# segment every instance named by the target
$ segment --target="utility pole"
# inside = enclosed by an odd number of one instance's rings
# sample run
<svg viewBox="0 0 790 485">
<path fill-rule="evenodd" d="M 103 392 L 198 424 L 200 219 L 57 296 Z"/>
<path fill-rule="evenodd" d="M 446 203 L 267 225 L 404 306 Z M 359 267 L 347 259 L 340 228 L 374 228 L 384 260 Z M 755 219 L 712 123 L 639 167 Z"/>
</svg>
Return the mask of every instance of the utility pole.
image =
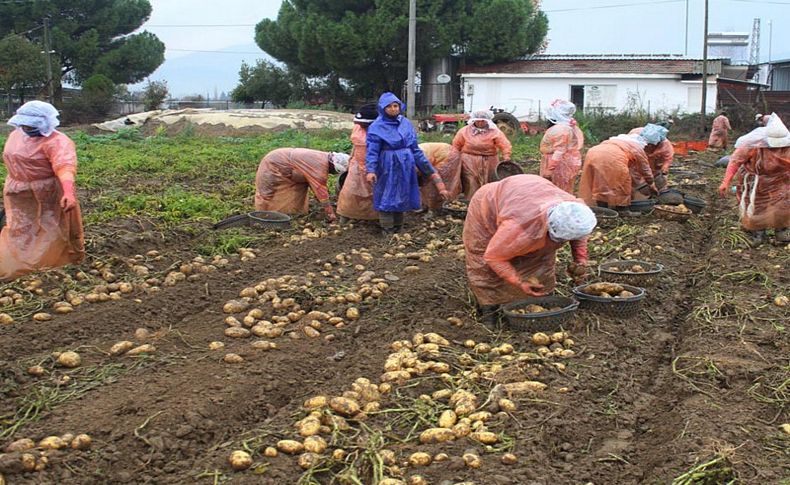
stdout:
<svg viewBox="0 0 790 485">
<path fill-rule="evenodd" d="M 409 28 L 408 51 L 408 69 L 407 92 L 407 118 L 414 119 L 415 114 L 415 88 L 416 66 L 416 0 L 410 0 L 409 9 Z"/>
<path fill-rule="evenodd" d="M 44 30 L 44 50 L 46 65 L 47 82 L 48 92 L 48 100 L 50 104 L 54 104 L 54 85 L 52 69 L 51 56 L 52 51 L 51 48 L 50 32 L 49 27 L 49 18 L 45 17 L 43 20 Z"/>
<path fill-rule="evenodd" d="M 706 117 L 707 89 L 708 65 L 707 67 L 708 47 L 708 0 L 704 0 L 704 25 L 703 48 L 702 84 L 701 109 L 701 126 L 702 130 L 701 133 L 705 133 L 707 128 Z"/>
<path fill-rule="evenodd" d="M 688 52 L 689 30 L 689 0 L 686 0 L 685 5 L 685 46 L 684 55 L 688 57 Z"/>
</svg>

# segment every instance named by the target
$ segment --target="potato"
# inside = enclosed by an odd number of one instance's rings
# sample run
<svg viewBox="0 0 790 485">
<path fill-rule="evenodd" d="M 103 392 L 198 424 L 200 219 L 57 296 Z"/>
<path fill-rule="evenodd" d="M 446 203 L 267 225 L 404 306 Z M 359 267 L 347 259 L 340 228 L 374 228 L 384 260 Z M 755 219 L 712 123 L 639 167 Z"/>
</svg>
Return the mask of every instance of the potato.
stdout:
<svg viewBox="0 0 790 485">
<path fill-rule="evenodd" d="M 234 450 L 230 455 L 228 460 L 233 470 L 238 471 L 245 470 L 252 465 L 252 458 L 248 452 L 240 450 Z"/>
<path fill-rule="evenodd" d="M 327 444 L 325 440 L 319 436 L 309 436 L 304 441 L 304 447 L 306 451 L 314 453 L 319 454 L 323 453 L 327 448 Z"/>
<path fill-rule="evenodd" d="M 463 322 L 460 318 L 456 317 L 449 317 L 448 316 L 447 321 L 454 326 L 459 327 L 463 326 Z"/>
<path fill-rule="evenodd" d="M 239 355 L 234 353 L 228 353 L 223 357 L 223 361 L 226 363 L 231 364 L 235 364 L 244 362 L 244 358 Z"/>
<path fill-rule="evenodd" d="M 227 314 L 241 313 L 247 309 L 250 305 L 247 301 L 243 300 L 230 300 L 224 304 L 223 308 L 223 312 Z"/>
<path fill-rule="evenodd" d="M 245 328 L 241 327 L 227 327 L 224 332 L 225 336 L 232 338 L 247 338 L 251 336 L 251 331 Z"/>
<path fill-rule="evenodd" d="M 395 465 L 397 461 L 395 453 L 393 451 L 385 449 L 381 449 L 379 453 L 380 458 L 381 457 L 382 461 L 385 465 L 390 466 Z"/>
<path fill-rule="evenodd" d="M 75 368 L 81 365 L 81 358 L 79 354 L 75 352 L 71 351 L 67 351 L 60 354 L 57 358 L 57 362 L 60 366 L 68 368 Z"/>
<path fill-rule="evenodd" d="M 452 429 L 453 433 L 456 438 L 462 438 L 468 436 L 472 431 L 470 423 L 468 420 L 462 420 L 455 425 Z"/>
<path fill-rule="evenodd" d="M 615 283 L 599 282 L 590 284 L 583 288 L 583 292 L 586 293 L 596 295 L 596 294 L 607 293 L 611 295 L 618 294 L 625 289 L 620 285 Z"/>
<path fill-rule="evenodd" d="M 74 308 L 73 307 L 70 303 L 64 302 L 59 302 L 55 304 L 54 309 L 54 313 L 59 314 L 67 314 L 73 312 Z"/>
<path fill-rule="evenodd" d="M 631 292 L 626 290 L 624 290 L 617 294 L 617 297 L 622 298 L 627 298 L 635 296 L 634 293 Z"/>
<path fill-rule="evenodd" d="M 257 298 L 258 296 L 258 292 L 255 288 L 251 287 L 247 287 L 243 289 L 239 292 L 239 297 L 244 298 L 246 297 L 251 298 Z"/>
<path fill-rule="evenodd" d="M 469 415 L 468 419 L 472 421 L 484 421 L 482 422 L 489 420 L 492 416 L 491 412 L 485 411 L 480 411 Z"/>
<path fill-rule="evenodd" d="M 517 464 L 518 460 L 515 454 L 509 453 L 507 453 L 502 456 L 501 460 L 503 464 L 510 465 Z"/>
<path fill-rule="evenodd" d="M 40 313 L 35 313 L 32 317 L 34 321 L 40 322 L 44 322 L 52 320 L 52 315 L 48 313 L 44 312 L 38 312 Z"/>
<path fill-rule="evenodd" d="M 41 376 L 45 375 L 46 371 L 43 366 L 37 365 L 28 368 L 27 371 L 30 375 L 37 377 L 41 377 Z"/>
<path fill-rule="evenodd" d="M 358 309 L 354 307 L 351 307 L 346 310 L 346 317 L 350 320 L 356 320 L 360 317 L 360 313 Z"/>
<path fill-rule="evenodd" d="M 494 444 L 498 442 L 498 437 L 495 433 L 486 431 L 479 431 L 470 434 L 471 438 L 481 443 L 489 445 Z"/>
<path fill-rule="evenodd" d="M 462 457 L 467 467 L 474 469 L 480 468 L 482 463 L 478 455 L 474 453 L 468 452 L 464 453 Z"/>
<path fill-rule="evenodd" d="M 321 423 L 319 419 L 315 417 L 308 416 L 297 423 L 297 429 L 299 430 L 299 434 L 304 437 L 308 437 L 317 435 L 320 431 Z"/>
<path fill-rule="evenodd" d="M 455 436 L 452 429 L 443 428 L 431 428 L 424 431 L 420 434 L 419 439 L 420 443 L 424 444 L 441 443 L 455 439 Z"/>
<path fill-rule="evenodd" d="M 568 334 L 564 332 L 554 332 L 550 337 L 550 339 L 552 343 L 560 343 L 569 336 L 568 335 Z"/>
<path fill-rule="evenodd" d="M 320 458 L 317 454 L 311 452 L 307 452 L 300 455 L 297 461 L 298 465 L 303 469 L 307 470 L 315 466 L 319 462 Z"/>
<path fill-rule="evenodd" d="M 223 349 L 225 346 L 224 342 L 218 341 L 211 341 L 209 345 L 209 350 L 219 350 Z"/>
<path fill-rule="evenodd" d="M 340 449 L 335 449 L 332 453 L 332 459 L 337 460 L 335 461 L 340 461 L 344 460 L 347 454 L 346 450 Z"/>
<path fill-rule="evenodd" d="M 392 478 L 383 478 L 382 480 L 378 482 L 378 485 L 407 485 L 403 481 L 398 479 Z"/>
<path fill-rule="evenodd" d="M 320 337 L 321 333 L 319 331 L 314 328 L 310 326 L 306 326 L 302 328 L 302 333 L 303 331 L 304 335 L 310 338 L 315 338 Z"/>
<path fill-rule="evenodd" d="M 90 447 L 92 443 L 92 439 L 89 435 L 85 434 L 79 434 L 72 439 L 70 445 L 71 448 L 77 450 L 82 450 L 86 449 Z"/>
<path fill-rule="evenodd" d="M 456 413 L 452 410 L 445 410 L 441 415 L 438 422 L 440 428 L 452 428 L 457 422 L 457 417 Z"/>
<path fill-rule="evenodd" d="M 304 446 L 300 441 L 291 440 L 285 439 L 287 440 L 281 440 L 277 442 L 276 446 L 278 450 L 284 453 L 291 454 L 296 454 L 304 452 Z"/>
<path fill-rule="evenodd" d="M 130 341 L 120 341 L 113 345 L 110 349 L 109 353 L 112 355 L 120 355 L 126 353 L 134 347 L 134 343 Z"/>
<path fill-rule="evenodd" d="M 407 371 L 403 370 L 398 370 L 394 371 L 385 372 L 380 378 L 382 382 L 387 383 L 389 382 L 404 383 L 411 378 L 411 374 Z"/>
<path fill-rule="evenodd" d="M 353 416 L 360 412 L 360 406 L 356 401 L 342 397 L 334 397 L 330 399 L 329 404 L 330 408 L 339 414 L 346 416 Z"/>
<path fill-rule="evenodd" d="M 365 404 L 362 411 L 366 414 L 374 413 L 380 411 L 382 405 L 378 402 L 367 402 L 369 403 Z"/>
<path fill-rule="evenodd" d="M 411 454 L 408 460 L 409 464 L 413 466 L 426 466 L 430 465 L 432 461 L 432 457 L 430 454 L 423 452 L 416 452 Z"/>
<path fill-rule="evenodd" d="M 543 346 L 548 346 L 551 342 L 551 338 L 547 334 L 540 332 L 533 334 L 531 340 L 534 345 Z"/>
<path fill-rule="evenodd" d="M 264 456 L 271 458 L 277 457 L 278 456 L 278 452 L 276 448 L 272 447 L 266 447 L 263 453 Z"/>
<path fill-rule="evenodd" d="M 35 442 L 31 439 L 27 438 L 23 438 L 15 441 L 11 443 L 5 447 L 4 451 L 8 453 L 26 451 L 35 447 L 36 446 Z"/>
<path fill-rule="evenodd" d="M 134 356 L 147 353 L 152 353 L 156 351 L 156 347 L 151 344 L 144 344 L 127 351 L 126 355 L 130 356 Z"/>
<path fill-rule="evenodd" d="M 408 485 L 429 485 L 429 482 L 423 477 L 419 475 L 414 475 L 410 477 L 409 478 Z"/>
<path fill-rule="evenodd" d="M 36 468 L 36 459 L 34 455 L 29 453 L 25 453 L 20 457 L 20 461 L 23 469 L 26 471 L 34 471 Z"/>
<path fill-rule="evenodd" d="M 433 458 L 433 462 L 443 462 L 448 460 L 449 459 L 449 455 L 445 453 L 437 453 Z"/>
<path fill-rule="evenodd" d="M 41 440 L 38 444 L 38 448 L 49 449 L 60 449 L 64 448 L 68 446 L 60 437 L 56 436 L 50 436 Z"/>
<path fill-rule="evenodd" d="M 544 390 L 547 386 L 546 384 L 536 381 L 524 381 L 520 382 L 508 383 L 503 385 L 504 390 L 509 397 L 519 396 Z"/>
<path fill-rule="evenodd" d="M 443 346 L 448 346 L 450 345 L 449 341 L 440 335 L 435 333 L 426 333 L 424 336 L 425 341 L 429 343 L 438 345 Z"/>
<path fill-rule="evenodd" d="M 774 302 L 775 305 L 779 307 L 784 307 L 788 306 L 788 303 L 790 303 L 790 299 L 786 296 L 782 295 L 775 297 Z M 0 323 L 2 323 L 2 315 L 0 315 Z"/>
<path fill-rule="evenodd" d="M 327 406 L 329 401 L 327 397 L 323 395 L 318 395 L 320 396 L 315 396 L 308 399 L 304 402 L 303 407 L 306 409 L 310 410 L 322 408 Z"/>
<path fill-rule="evenodd" d="M 12 316 L 6 313 L 0 313 L 0 325 L 9 325 L 14 323 L 14 320 Z"/>
<path fill-rule="evenodd" d="M 508 412 L 514 412 L 517 408 L 516 404 L 512 401 L 508 399 L 503 398 L 498 401 L 498 405 L 501 411 Z"/>
</svg>

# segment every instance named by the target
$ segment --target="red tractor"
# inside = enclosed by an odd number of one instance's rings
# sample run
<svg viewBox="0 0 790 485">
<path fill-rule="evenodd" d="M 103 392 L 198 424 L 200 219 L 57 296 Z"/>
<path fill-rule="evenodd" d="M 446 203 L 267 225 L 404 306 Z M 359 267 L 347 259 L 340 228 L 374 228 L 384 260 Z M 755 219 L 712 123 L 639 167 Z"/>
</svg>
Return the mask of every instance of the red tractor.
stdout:
<svg viewBox="0 0 790 485">
<path fill-rule="evenodd" d="M 527 135 L 534 135 L 546 130 L 536 125 L 531 125 L 525 121 L 520 121 L 509 112 L 505 111 L 504 109 L 491 107 L 490 109 L 494 114 L 493 121 L 502 132 L 509 136 L 513 135 L 520 131 Z M 464 123 L 469 119 L 470 115 L 466 113 L 441 113 L 432 115 L 430 119 L 424 119 L 420 122 L 419 126 L 422 131 L 439 131 L 443 133 L 455 133 L 459 128 L 460 123 Z"/>
</svg>

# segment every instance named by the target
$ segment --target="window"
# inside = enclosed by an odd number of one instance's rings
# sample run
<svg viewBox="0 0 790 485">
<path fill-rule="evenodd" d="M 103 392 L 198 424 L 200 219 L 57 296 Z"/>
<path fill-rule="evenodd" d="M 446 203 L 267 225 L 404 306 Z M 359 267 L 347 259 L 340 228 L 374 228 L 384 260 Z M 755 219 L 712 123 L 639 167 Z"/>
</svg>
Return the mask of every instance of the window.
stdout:
<svg viewBox="0 0 790 485">
<path fill-rule="evenodd" d="M 613 110 L 617 108 L 616 99 L 617 101 L 617 85 L 571 85 L 571 101 L 581 110 L 589 109 L 598 110 Z"/>
</svg>

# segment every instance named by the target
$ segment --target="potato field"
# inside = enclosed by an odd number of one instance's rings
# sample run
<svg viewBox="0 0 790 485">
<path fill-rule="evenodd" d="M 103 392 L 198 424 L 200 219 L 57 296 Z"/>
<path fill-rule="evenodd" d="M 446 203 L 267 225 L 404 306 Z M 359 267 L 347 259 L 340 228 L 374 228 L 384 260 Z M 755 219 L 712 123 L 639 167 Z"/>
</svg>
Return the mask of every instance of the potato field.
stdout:
<svg viewBox="0 0 790 485">
<path fill-rule="evenodd" d="M 289 132 L 251 137 L 199 136 L 186 130 L 177 135 L 129 130 L 112 136 L 69 132 L 77 144 L 80 163 L 77 182 L 85 223 L 88 257 L 83 264 L 30 275 L 0 286 L 0 484 L 197 483 L 411 485 L 638 484 L 708 485 L 733 483 L 790 484 L 790 275 L 790 247 L 767 244 L 753 250 L 739 228 L 735 198 L 720 199 L 715 192 L 724 170 L 712 166 L 721 153 L 697 153 L 675 159 L 677 189 L 706 200 L 707 210 L 684 221 L 648 215 L 600 224 L 589 240 L 592 264 L 624 259 L 663 265 L 636 315 L 620 318 L 583 308 L 560 330 L 491 332 L 476 321 L 474 302 L 466 283 L 461 218 L 409 214 L 404 233 L 385 238 L 373 224 L 327 225 L 318 206 L 281 233 L 252 228 L 212 229 L 212 224 L 233 214 L 252 210 L 255 172 L 260 158 L 271 149 L 288 145 L 349 152 L 348 132 Z M 537 172 L 537 137 L 514 141 L 514 157 L 529 172 Z M 569 296 L 573 286 L 563 269 L 571 257 L 567 248 L 558 254 L 558 294 Z M 435 134 L 428 141 L 451 141 Z"/>
</svg>

